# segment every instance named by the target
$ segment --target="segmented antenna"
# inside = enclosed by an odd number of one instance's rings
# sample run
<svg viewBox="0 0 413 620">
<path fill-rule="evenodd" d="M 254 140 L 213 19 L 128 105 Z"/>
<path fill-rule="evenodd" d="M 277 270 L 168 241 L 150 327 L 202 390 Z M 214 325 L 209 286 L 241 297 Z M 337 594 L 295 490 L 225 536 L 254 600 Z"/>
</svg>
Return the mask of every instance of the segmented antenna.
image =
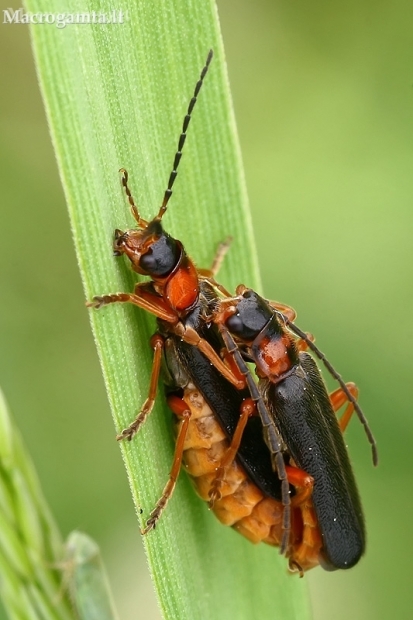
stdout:
<svg viewBox="0 0 413 620">
<path fill-rule="evenodd" d="M 139 227 L 146 228 L 148 224 L 147 221 L 142 218 L 141 217 L 128 184 L 128 173 L 126 169 L 122 168 L 119 171 L 121 178 L 121 183 L 126 195 L 128 202 L 130 206 L 132 215 L 136 221 Z"/>
<path fill-rule="evenodd" d="M 368 422 L 356 399 L 348 389 L 340 374 L 335 369 L 318 347 L 307 337 L 306 333 L 301 330 L 284 315 L 282 315 L 285 322 L 289 328 L 293 332 L 306 342 L 308 346 L 321 361 L 323 362 L 327 369 L 333 377 L 339 384 L 347 397 L 348 401 L 352 403 L 359 419 L 364 428 L 367 437 L 372 449 L 372 455 L 373 463 L 376 467 L 378 463 L 378 454 L 376 442 L 372 433 L 369 427 Z"/>
<path fill-rule="evenodd" d="M 172 194 L 172 188 L 176 178 L 179 165 L 182 155 L 183 146 L 184 146 L 187 135 L 187 131 L 191 118 L 191 116 L 208 69 L 213 56 L 213 50 L 211 49 L 208 54 L 205 65 L 201 72 L 200 77 L 197 83 L 192 97 L 189 104 L 186 116 L 184 118 L 181 134 L 178 143 L 178 148 L 174 158 L 173 169 L 170 175 L 167 188 L 165 192 L 162 204 L 158 214 L 155 219 L 157 220 L 161 220 L 167 208 L 168 202 Z"/>
</svg>

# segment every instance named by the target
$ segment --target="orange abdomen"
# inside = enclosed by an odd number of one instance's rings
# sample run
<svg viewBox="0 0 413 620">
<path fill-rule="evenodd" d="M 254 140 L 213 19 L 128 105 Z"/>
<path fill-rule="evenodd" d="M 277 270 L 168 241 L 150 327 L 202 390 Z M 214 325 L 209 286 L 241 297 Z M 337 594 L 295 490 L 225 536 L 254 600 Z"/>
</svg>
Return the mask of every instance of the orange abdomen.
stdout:
<svg viewBox="0 0 413 620">
<path fill-rule="evenodd" d="M 225 473 L 225 477 L 219 490 L 221 497 L 215 501 L 211 508 L 222 524 L 231 526 L 253 543 L 263 542 L 278 547 L 282 537 L 282 527 L 283 507 L 281 502 L 265 495 L 250 479 L 241 465 L 235 459 Z M 209 406 L 197 389 L 190 385 L 184 391 L 183 399 L 191 413 L 190 421 L 184 446 L 183 466 L 191 477 L 198 495 L 208 503 L 216 476 L 216 472 L 229 446 L 229 441 Z M 321 545 L 321 540 L 310 500 L 292 509 L 292 527 L 289 547 L 287 553 L 291 570 L 302 572 L 319 564 L 318 558 Z M 178 426 L 183 423 L 178 420 Z"/>
</svg>

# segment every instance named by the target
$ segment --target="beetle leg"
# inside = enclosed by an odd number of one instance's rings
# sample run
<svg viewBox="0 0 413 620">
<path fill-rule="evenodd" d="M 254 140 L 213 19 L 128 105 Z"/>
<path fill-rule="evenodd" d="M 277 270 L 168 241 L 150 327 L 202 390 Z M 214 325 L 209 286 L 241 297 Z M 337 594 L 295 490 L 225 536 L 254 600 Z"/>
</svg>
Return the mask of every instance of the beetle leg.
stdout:
<svg viewBox="0 0 413 620">
<path fill-rule="evenodd" d="M 157 388 L 160 372 L 162 353 L 164 346 L 164 339 L 158 334 L 154 334 L 151 338 L 150 342 L 154 352 L 150 383 L 148 396 L 134 421 L 115 438 L 119 441 L 125 439 L 131 440 L 151 412 L 155 402 Z"/>
<path fill-rule="evenodd" d="M 181 323 L 179 323 L 172 328 L 171 331 L 182 338 L 183 341 L 198 348 L 224 377 L 238 389 L 243 389 L 245 386 L 245 382 L 236 375 L 233 372 L 229 367 L 220 357 L 206 340 L 200 337 L 198 333 L 191 327 L 186 327 Z"/>
<path fill-rule="evenodd" d="M 223 457 L 216 471 L 216 476 L 211 485 L 209 493 L 209 504 L 210 508 L 213 508 L 215 501 L 221 498 L 220 487 L 225 481 L 227 470 L 232 464 L 240 447 L 242 436 L 248 420 L 256 411 L 256 407 L 254 401 L 251 399 L 245 399 L 241 406 L 241 413 L 230 444 Z"/>
<path fill-rule="evenodd" d="M 308 341 L 313 342 L 315 341 L 315 337 L 310 333 L 307 332 L 305 333 L 306 337 L 305 339 L 301 338 L 297 338 L 295 341 L 295 344 L 299 352 L 300 351 L 304 351 L 308 350 L 309 346 Z"/>
<path fill-rule="evenodd" d="M 339 425 L 342 432 L 344 433 L 350 421 L 352 415 L 354 411 L 354 404 L 348 401 L 348 398 L 344 391 L 340 387 L 329 395 L 334 412 L 336 412 L 347 402 L 347 406 L 343 414 L 339 420 Z M 352 382 L 346 383 L 347 390 L 351 393 L 353 397 L 357 400 L 359 391 L 356 385 Z"/>
<path fill-rule="evenodd" d="M 92 301 L 86 303 L 86 307 L 91 307 L 98 309 L 106 305 L 113 303 L 131 303 L 149 312 L 159 318 L 169 323 L 176 323 L 178 320 L 177 316 L 160 297 L 148 291 L 146 291 L 144 287 L 146 283 L 143 283 L 143 286 L 137 285 L 133 293 L 119 293 L 93 297 Z"/>
<path fill-rule="evenodd" d="M 293 521 L 292 526 L 292 538 L 290 550 L 288 554 L 290 571 L 298 571 L 301 578 L 305 571 L 319 564 L 319 554 L 322 543 L 317 520 L 311 499 L 314 483 L 314 479 L 304 471 L 294 466 L 286 466 L 288 481 L 296 488 L 296 494 L 291 501 Z"/>
<path fill-rule="evenodd" d="M 232 242 L 232 237 L 228 236 L 224 241 L 219 244 L 210 269 L 198 269 L 198 273 L 200 277 L 208 280 L 213 287 L 226 297 L 230 297 L 231 296 L 227 289 L 217 282 L 216 283 L 215 277 L 218 273 L 221 267 L 223 261 L 230 246 Z"/>
<path fill-rule="evenodd" d="M 303 504 L 300 508 L 300 515 L 301 527 L 300 542 L 293 544 L 289 557 L 289 567 L 292 572 L 298 572 L 301 578 L 305 571 L 319 565 L 320 561 L 320 551 L 322 547 L 322 541 L 317 521 L 312 502 L 308 501 Z"/>
<path fill-rule="evenodd" d="M 333 377 L 339 384 L 344 393 L 347 393 L 347 399 L 350 404 L 351 402 L 358 417 L 364 428 L 366 435 L 371 446 L 373 463 L 376 467 L 378 463 L 378 454 L 376 442 L 366 418 L 357 401 L 354 397 L 350 390 L 348 390 L 347 385 L 343 380 L 341 376 L 334 368 L 323 353 L 311 340 L 307 340 L 309 348 L 324 364 L 327 369 Z M 287 325 L 290 330 L 298 336 L 306 340 L 306 334 L 291 321 L 286 317 L 287 321 Z"/>
<path fill-rule="evenodd" d="M 287 317 L 289 321 L 294 321 L 297 316 L 297 312 L 291 307 L 285 304 L 275 301 L 268 301 L 268 304 L 273 308 Z"/>
<path fill-rule="evenodd" d="M 214 279 L 218 273 L 220 269 L 224 259 L 231 245 L 232 241 L 232 237 L 228 236 L 225 240 L 218 245 L 212 264 L 210 269 L 199 269 L 198 272 L 203 276 L 209 279 Z"/>
<path fill-rule="evenodd" d="M 248 387 L 247 381 L 245 376 L 240 370 L 238 366 L 232 353 L 231 354 L 224 346 L 221 351 L 221 359 L 225 362 L 226 366 L 230 369 L 234 376 L 242 383 L 242 387 L 244 388 Z"/>
<path fill-rule="evenodd" d="M 295 466 L 285 465 L 288 482 L 296 488 L 296 495 L 291 500 L 291 505 L 294 507 L 298 506 L 305 502 L 311 498 L 314 482 L 313 477 L 303 470 Z"/>
<path fill-rule="evenodd" d="M 178 417 L 182 419 L 182 423 L 179 429 L 175 447 L 175 451 L 171 470 L 168 481 L 163 490 L 162 494 L 155 507 L 151 512 L 145 527 L 141 531 L 142 534 L 147 534 L 150 530 L 154 528 L 173 493 L 180 470 L 183 454 L 185 441 L 191 417 L 191 411 L 182 399 L 172 397 L 168 399 L 168 403 L 172 410 Z"/>
<path fill-rule="evenodd" d="M 219 322 L 217 325 L 223 339 L 227 351 L 232 355 L 241 373 L 244 377 L 252 399 L 255 403 L 262 422 L 264 439 L 270 451 L 273 467 L 277 474 L 281 484 L 281 498 L 284 510 L 283 513 L 283 533 L 280 545 L 280 553 L 284 554 L 287 549 L 291 526 L 290 500 L 289 487 L 282 451 L 282 439 L 277 427 L 260 394 L 257 386 L 247 365 L 242 357 L 241 353 L 229 331 L 224 324 Z"/>
</svg>

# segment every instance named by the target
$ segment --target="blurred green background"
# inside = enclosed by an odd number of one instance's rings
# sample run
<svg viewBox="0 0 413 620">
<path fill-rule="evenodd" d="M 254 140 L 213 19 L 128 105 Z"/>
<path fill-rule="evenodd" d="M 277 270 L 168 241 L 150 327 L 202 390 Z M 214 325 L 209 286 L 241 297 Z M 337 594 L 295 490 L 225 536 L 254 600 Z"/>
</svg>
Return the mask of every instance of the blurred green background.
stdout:
<svg viewBox="0 0 413 620">
<path fill-rule="evenodd" d="M 307 575 L 316 620 L 412 618 L 411 517 L 413 501 L 409 488 L 413 471 L 410 459 L 413 427 L 411 397 L 412 288 L 413 178 L 413 5 L 406 2 L 275 2 L 271 0 L 221 0 L 219 7 L 266 297 L 292 304 L 299 311 L 299 326 L 317 335 L 317 342 L 346 380 L 353 380 L 361 387 L 361 402 L 380 445 L 380 468 L 373 470 L 369 449 L 362 428 L 354 419 L 347 436 L 364 503 L 368 530 L 367 555 L 353 571 L 329 574 L 318 568 Z M 122 620 L 160 618 L 141 549 L 136 522 L 91 335 L 70 234 L 68 219 L 35 76 L 27 26 L 0 26 L 0 111 L 1 241 L 0 382 L 37 466 L 47 497 L 64 535 L 76 527 L 84 530 L 100 542 Z M 190 235 L 192 221 L 181 236 Z"/>
</svg>

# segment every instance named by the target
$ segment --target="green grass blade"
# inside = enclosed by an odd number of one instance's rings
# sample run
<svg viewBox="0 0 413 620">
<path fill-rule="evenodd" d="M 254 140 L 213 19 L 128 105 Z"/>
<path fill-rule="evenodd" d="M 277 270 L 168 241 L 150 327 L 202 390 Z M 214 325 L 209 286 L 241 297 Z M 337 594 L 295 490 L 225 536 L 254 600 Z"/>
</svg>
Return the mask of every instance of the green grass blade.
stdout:
<svg viewBox="0 0 413 620">
<path fill-rule="evenodd" d="M 63 553 L 63 549 L 58 532 L 45 501 L 31 461 L 9 415 L 2 393 L 0 391 L 0 592 L 2 604 L 10 619 L 23 620 L 74 620 L 75 616 L 71 606 L 61 587 L 61 575 L 56 566 Z"/>
<path fill-rule="evenodd" d="M 4 398 L 0 390 L 0 588 L 1 600 L 9 618 L 19 620 L 111 620 L 117 618 L 111 602 L 111 597 L 98 547 L 92 539 L 78 532 L 73 532 L 64 546 L 44 498 L 31 460 L 8 412 Z"/>
<path fill-rule="evenodd" d="M 209 266 L 218 243 L 231 233 L 235 240 L 219 278 L 231 290 L 241 282 L 260 288 L 240 156 L 215 5 L 201 0 L 123 2 L 125 23 L 108 25 L 71 25 L 61 30 L 53 26 L 32 27 L 33 44 L 42 90 L 70 214 L 78 258 L 88 300 L 95 294 L 132 290 L 134 278 L 123 261 L 112 258 L 111 246 L 114 227 L 127 228 L 133 223 L 120 189 L 118 170 L 122 165 L 129 170 L 131 188 L 144 217 L 150 218 L 157 212 L 167 183 L 186 106 L 210 47 L 214 48 L 215 56 L 195 110 L 165 225 L 168 231 L 180 238 L 200 266 Z M 263 546 L 255 548 L 231 530 L 220 525 L 194 494 L 187 479 L 182 475 L 176 493 L 158 527 L 144 541 L 161 607 L 166 618 L 198 620 L 229 618 L 309 618 L 304 581 L 286 575 L 286 561 L 273 549 Z M 113 306 L 90 315 L 117 430 L 127 426 L 146 397 L 151 363 L 148 337 L 154 330 L 155 320 L 135 308 Z M 154 505 L 167 478 L 173 451 L 169 412 L 160 396 L 155 410 L 135 441 L 121 446 L 136 507 L 143 508 L 143 520 Z M 28 9 L 35 12 L 50 11 L 50 2 L 27 0 Z M 111 13 L 113 7 L 110 2 L 89 3 L 89 10 Z M 66 2 L 66 12 L 85 12 L 84 2 Z"/>
<path fill-rule="evenodd" d="M 70 595 L 71 600 L 78 614 L 80 620 L 116 620 L 117 616 L 113 604 L 105 570 L 101 557 L 99 548 L 95 541 L 82 532 L 75 531 L 70 534 L 66 543 L 66 552 L 62 564 L 64 571 L 64 581 Z"/>
</svg>

